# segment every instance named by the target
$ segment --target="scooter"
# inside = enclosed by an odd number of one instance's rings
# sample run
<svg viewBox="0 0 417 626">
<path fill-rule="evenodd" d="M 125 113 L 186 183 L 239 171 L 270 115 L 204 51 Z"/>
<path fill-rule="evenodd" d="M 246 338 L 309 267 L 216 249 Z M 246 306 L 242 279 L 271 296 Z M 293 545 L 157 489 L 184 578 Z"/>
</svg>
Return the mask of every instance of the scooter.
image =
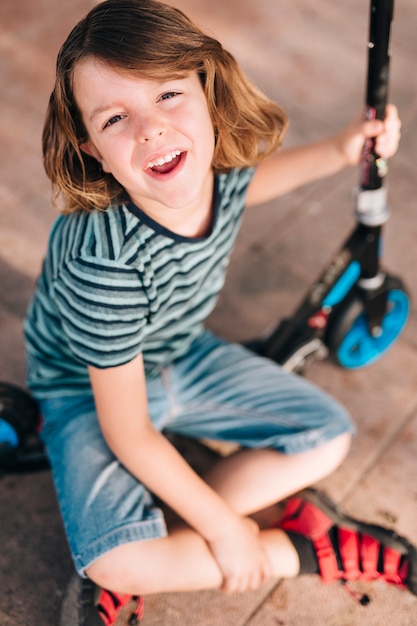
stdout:
<svg viewBox="0 0 417 626">
<path fill-rule="evenodd" d="M 287 370 L 302 373 L 311 360 L 328 358 L 347 370 L 362 368 L 379 360 L 397 339 L 405 326 L 410 312 L 410 297 L 401 279 L 386 272 L 381 265 L 381 248 L 382 228 L 389 218 L 386 182 L 387 162 L 375 152 L 375 140 L 369 138 L 363 148 L 360 165 L 359 185 L 355 193 L 355 213 L 357 224 L 338 252 L 311 286 L 304 298 L 290 317 L 283 320 L 270 335 L 255 344 L 257 352 L 279 363 Z M 368 68 L 365 119 L 384 119 L 388 92 L 390 58 L 389 53 L 390 32 L 393 15 L 393 0 L 371 0 L 368 52 Z"/>
<path fill-rule="evenodd" d="M 313 284 L 291 317 L 283 320 L 269 336 L 251 343 L 251 348 L 282 365 L 287 370 L 301 374 L 311 361 L 328 357 L 343 368 L 354 369 L 362 368 L 378 360 L 398 338 L 408 319 L 410 308 L 409 294 L 401 279 L 386 272 L 381 265 L 381 246 L 382 228 L 389 218 L 386 183 L 387 163 L 375 153 L 375 141 L 370 139 L 364 146 L 360 166 L 360 180 L 355 195 L 355 212 L 357 224 L 338 252 Z M 0 383 L 0 472 L 31 471 L 48 467 L 44 451 L 38 435 L 41 421 L 34 402 L 26 392 L 6 383 Z M 366 103 L 366 119 L 384 119 L 389 79 L 389 43 L 394 0 L 370 0 L 370 30 L 368 48 L 368 69 Z"/>
</svg>

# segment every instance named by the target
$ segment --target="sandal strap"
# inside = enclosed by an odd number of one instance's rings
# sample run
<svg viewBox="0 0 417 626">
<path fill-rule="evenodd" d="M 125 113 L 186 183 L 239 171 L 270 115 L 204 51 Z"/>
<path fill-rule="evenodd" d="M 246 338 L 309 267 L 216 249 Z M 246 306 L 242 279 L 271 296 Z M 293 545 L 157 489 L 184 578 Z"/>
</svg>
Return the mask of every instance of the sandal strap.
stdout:
<svg viewBox="0 0 417 626">
<path fill-rule="evenodd" d="M 379 577 L 378 566 L 380 551 L 380 543 L 368 535 L 363 535 L 361 543 L 361 561 L 364 580 L 372 580 Z"/>
<path fill-rule="evenodd" d="M 396 551 L 386 546 L 383 550 L 383 569 L 382 578 L 388 582 L 395 584 L 401 587 L 407 588 L 405 581 L 407 580 L 408 568 L 408 561 L 404 562 L 401 555 Z"/>
<path fill-rule="evenodd" d="M 361 577 L 360 546 L 360 539 L 358 533 L 344 528 L 338 528 L 338 547 L 343 566 L 343 570 L 342 577 L 346 580 L 355 580 Z"/>
<path fill-rule="evenodd" d="M 135 615 L 137 619 L 135 622 L 131 621 L 132 625 L 136 623 L 139 624 L 139 620 L 143 617 L 143 606 L 144 604 L 142 596 L 133 596 L 129 594 L 117 594 L 105 589 L 100 588 L 99 595 L 96 603 L 98 612 L 103 621 L 105 626 L 113 626 L 115 623 L 121 609 L 133 600 L 138 604 L 132 615 L 132 619 Z"/>
<path fill-rule="evenodd" d="M 329 536 L 326 534 L 319 538 L 312 540 L 315 549 L 320 572 L 323 582 L 328 583 L 332 582 L 337 579 L 342 578 L 344 573 L 339 570 L 337 559 Z"/>
</svg>

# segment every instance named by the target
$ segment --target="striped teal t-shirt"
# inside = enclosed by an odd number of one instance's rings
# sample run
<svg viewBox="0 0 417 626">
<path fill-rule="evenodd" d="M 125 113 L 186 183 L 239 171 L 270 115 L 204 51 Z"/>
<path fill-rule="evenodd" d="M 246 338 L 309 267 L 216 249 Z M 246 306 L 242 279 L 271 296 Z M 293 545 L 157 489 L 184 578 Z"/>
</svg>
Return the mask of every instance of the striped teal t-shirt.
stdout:
<svg viewBox="0 0 417 626">
<path fill-rule="evenodd" d="M 48 249 L 36 291 L 25 320 L 25 333 L 28 364 L 28 385 L 39 398 L 83 393 L 90 388 L 87 365 L 103 368 L 125 364 L 142 352 L 147 375 L 151 375 L 186 352 L 194 340 L 202 331 L 205 320 L 214 307 L 219 292 L 223 285 L 230 254 L 240 225 L 248 185 L 254 173 L 252 168 L 232 171 L 216 177 L 212 229 L 204 238 L 189 238 L 177 235 L 159 225 L 133 204 L 114 206 L 103 212 L 77 212 L 57 218 L 51 234 Z"/>
</svg>

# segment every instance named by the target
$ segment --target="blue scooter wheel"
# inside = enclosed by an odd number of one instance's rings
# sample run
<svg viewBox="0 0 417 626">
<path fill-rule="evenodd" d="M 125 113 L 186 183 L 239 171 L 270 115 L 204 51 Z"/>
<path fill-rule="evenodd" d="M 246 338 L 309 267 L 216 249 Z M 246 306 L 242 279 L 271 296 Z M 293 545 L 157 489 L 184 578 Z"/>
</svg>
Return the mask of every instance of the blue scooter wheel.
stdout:
<svg viewBox="0 0 417 626">
<path fill-rule="evenodd" d="M 19 444 L 19 436 L 15 428 L 9 423 L 2 419 L 0 419 L 0 450 L 6 448 L 16 448 Z"/>
<path fill-rule="evenodd" d="M 11 472 L 30 471 L 44 468 L 48 466 L 44 449 L 39 437 L 40 417 L 37 405 L 35 401 L 28 392 L 10 383 L 0 382 L 0 472 Z"/>
<path fill-rule="evenodd" d="M 370 365 L 378 360 L 390 347 L 397 339 L 401 333 L 408 319 L 410 310 L 410 302 L 408 294 L 401 288 L 389 289 L 387 296 L 388 309 L 382 321 L 381 332 L 376 337 L 370 334 L 361 298 L 355 298 L 348 306 L 348 310 L 343 311 L 337 325 L 339 332 L 334 333 L 330 343 L 331 356 L 342 367 L 348 369 L 358 369 Z M 349 328 L 346 327 L 346 320 L 349 320 Z M 345 331 L 340 332 L 343 326 Z"/>
<path fill-rule="evenodd" d="M 0 381 L 0 444 L 17 447 L 29 433 L 36 429 L 39 421 L 39 414 L 37 406 L 34 400 L 27 391 L 12 384 Z"/>
</svg>

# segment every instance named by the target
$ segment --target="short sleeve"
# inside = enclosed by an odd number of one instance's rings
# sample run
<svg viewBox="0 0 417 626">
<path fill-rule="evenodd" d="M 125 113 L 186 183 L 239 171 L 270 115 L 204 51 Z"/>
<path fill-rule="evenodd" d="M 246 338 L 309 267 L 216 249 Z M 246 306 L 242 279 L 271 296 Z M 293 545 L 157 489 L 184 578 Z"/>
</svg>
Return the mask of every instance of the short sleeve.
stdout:
<svg viewBox="0 0 417 626">
<path fill-rule="evenodd" d="M 53 288 L 55 304 L 58 308 L 62 326 L 66 340 L 75 357 L 85 364 L 101 368 L 112 367 L 127 363 L 140 353 L 148 314 L 148 303 L 139 272 L 135 269 L 112 260 L 99 260 L 92 257 L 71 259 L 61 267 Z"/>
</svg>

